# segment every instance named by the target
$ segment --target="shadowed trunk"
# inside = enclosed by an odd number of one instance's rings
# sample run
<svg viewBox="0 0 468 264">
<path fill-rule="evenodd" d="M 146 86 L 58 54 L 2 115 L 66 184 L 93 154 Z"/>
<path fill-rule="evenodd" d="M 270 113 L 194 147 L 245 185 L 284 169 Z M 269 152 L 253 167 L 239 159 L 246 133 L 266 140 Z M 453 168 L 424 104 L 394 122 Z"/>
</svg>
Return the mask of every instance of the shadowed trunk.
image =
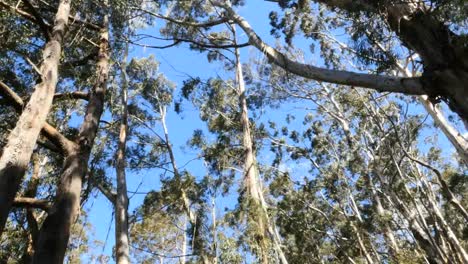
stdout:
<svg viewBox="0 0 468 264">
<path fill-rule="evenodd" d="M 41 82 L 35 86 L 34 91 L 29 101 L 23 111 L 15 127 L 11 132 L 8 138 L 7 145 L 3 148 L 3 153 L 0 159 L 0 237 L 1 235 L 14 199 L 30 160 L 35 145 L 40 132 L 44 125 L 47 116 L 51 107 L 53 98 L 58 80 L 58 66 L 61 54 L 63 37 L 67 26 L 70 10 L 70 0 L 62 0 L 59 4 L 55 19 L 54 27 L 50 39 L 46 44 L 43 51 L 43 62 L 41 66 Z"/>
<path fill-rule="evenodd" d="M 463 45 L 463 40 L 449 29 L 448 26 L 437 20 L 435 16 L 420 9 L 410 8 L 408 4 L 403 7 L 389 10 L 388 21 L 393 31 L 397 34 L 404 45 L 418 53 L 421 57 L 424 68 L 423 80 L 424 89 L 432 100 L 444 99 L 453 111 L 456 112 L 464 121 L 468 121 L 468 48 Z"/>
<path fill-rule="evenodd" d="M 34 252 L 34 246 L 37 240 L 38 234 L 38 225 L 37 220 L 34 214 L 34 209 L 27 207 L 26 210 L 26 215 L 28 226 L 28 243 L 23 253 L 22 262 L 27 264 L 31 263 Z M 25 191 L 24 197 L 33 198 L 36 196 L 38 188 L 41 171 L 43 166 L 43 162 L 40 162 L 38 154 L 33 154 L 32 160 L 33 166 L 33 170 L 32 174 Z M 47 157 L 42 158 L 46 161 Z"/>
<path fill-rule="evenodd" d="M 82 180 L 87 172 L 87 165 L 97 132 L 100 118 L 104 108 L 104 98 L 106 90 L 109 69 L 108 22 L 108 18 L 105 14 L 103 26 L 100 36 L 100 46 L 97 65 L 97 81 L 91 92 L 84 121 L 80 129 L 76 143 L 69 142 L 74 145 L 72 149 L 65 158 L 64 163 L 64 167 L 58 189 L 54 205 L 41 228 L 35 254 L 33 260 L 33 264 L 58 264 L 63 262 L 70 234 L 71 227 L 76 218 L 79 211 Z"/>
</svg>

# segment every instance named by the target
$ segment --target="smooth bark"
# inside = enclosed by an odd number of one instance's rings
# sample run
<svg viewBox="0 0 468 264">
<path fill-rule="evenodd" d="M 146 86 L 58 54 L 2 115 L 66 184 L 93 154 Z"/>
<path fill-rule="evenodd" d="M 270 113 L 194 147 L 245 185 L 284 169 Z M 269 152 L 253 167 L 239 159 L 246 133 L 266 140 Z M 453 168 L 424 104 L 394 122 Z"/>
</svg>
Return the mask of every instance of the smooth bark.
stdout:
<svg viewBox="0 0 468 264">
<path fill-rule="evenodd" d="M 256 219 L 259 229 L 259 233 L 262 234 L 262 240 L 267 239 L 264 235 L 268 234 L 274 246 L 274 250 L 282 264 L 287 264 L 288 262 L 284 253 L 281 247 L 281 243 L 279 235 L 274 225 L 268 215 L 268 207 L 264 198 L 255 158 L 254 148 L 250 126 L 250 122 L 248 114 L 248 110 L 245 85 L 240 58 L 239 48 L 235 48 L 236 76 L 241 114 L 240 121 L 242 128 L 242 145 L 244 149 L 243 178 L 243 187 L 247 195 L 247 199 L 252 202 L 254 206 L 253 210 L 259 212 L 260 214 Z M 262 261 L 268 263 L 268 250 L 265 246 L 267 241 L 261 242 L 262 252 Z M 234 34 L 234 44 L 237 44 L 235 27 L 233 25 L 232 29 Z"/>
<path fill-rule="evenodd" d="M 91 150 L 98 130 L 100 118 L 104 109 L 104 98 L 106 90 L 109 68 L 109 45 L 108 16 L 105 14 L 104 19 L 103 27 L 100 34 L 100 46 L 97 65 L 97 79 L 89 98 L 89 101 L 83 123 L 80 128 L 77 140 L 69 143 L 73 146 L 73 150 L 65 157 L 63 170 L 57 192 L 54 205 L 41 228 L 35 254 L 33 260 L 33 264 L 58 264 L 63 262 L 70 234 L 71 227 L 78 214 L 80 205 L 80 198 L 82 186 L 82 180 L 86 173 Z"/>
<path fill-rule="evenodd" d="M 382 92 L 395 92 L 415 95 L 424 94 L 423 86 L 420 78 L 406 78 L 358 73 L 346 71 L 332 70 L 321 68 L 291 60 L 287 56 L 265 43 L 256 33 L 245 19 L 236 13 L 229 4 L 218 2 L 214 4 L 223 8 L 227 11 L 227 15 L 239 25 L 247 35 L 249 39 L 249 43 L 266 55 L 271 62 L 281 67 L 287 71 L 302 77 L 319 81 L 373 89 Z"/>
<path fill-rule="evenodd" d="M 63 39 L 68 23 L 68 19 L 70 11 L 71 0 L 61 0 L 59 5 L 50 39 L 46 44 L 43 51 L 43 62 L 41 66 L 41 82 L 35 86 L 34 91 L 29 101 L 23 111 L 15 127 L 10 134 L 6 145 L 0 158 L 0 237 L 6 222 L 12 204 L 30 160 L 35 145 L 40 132 L 43 127 L 51 107 L 53 98 L 58 80 L 58 66 L 60 59 Z"/>
<path fill-rule="evenodd" d="M 422 77 L 412 78 L 403 78 L 325 69 L 311 65 L 300 63 L 290 59 L 284 54 L 265 43 L 255 32 L 246 20 L 235 12 L 229 1 L 218 1 L 213 4 L 220 7 L 226 11 L 228 17 L 240 26 L 248 36 L 250 44 L 254 46 L 267 56 L 269 60 L 287 71 L 306 78 L 324 82 L 369 88 L 381 92 L 396 92 L 411 95 L 421 95 L 426 94 L 433 100 L 444 99 L 453 111 L 457 113 L 464 122 L 468 122 L 468 90 L 465 86 L 468 82 L 468 59 L 463 37 L 457 35 L 452 31 L 424 6 L 410 2 L 385 5 L 380 5 L 378 1 L 318 0 L 314 2 L 322 3 L 330 7 L 357 13 L 364 11 L 374 13 L 384 18 L 389 25 L 391 30 L 396 34 L 404 45 L 421 56 L 424 67 L 424 73 Z"/>
<path fill-rule="evenodd" d="M 125 53 L 121 65 L 121 114 L 118 149 L 116 157 L 117 193 L 116 191 L 115 208 L 115 228 L 116 250 L 116 264 L 126 264 L 130 263 L 129 256 L 129 246 L 128 223 L 128 201 L 126 177 L 125 168 L 126 170 L 126 150 L 128 126 L 128 109 L 127 105 L 128 87 L 128 80 L 126 70 L 128 51 L 128 43 L 125 49 Z"/>
</svg>

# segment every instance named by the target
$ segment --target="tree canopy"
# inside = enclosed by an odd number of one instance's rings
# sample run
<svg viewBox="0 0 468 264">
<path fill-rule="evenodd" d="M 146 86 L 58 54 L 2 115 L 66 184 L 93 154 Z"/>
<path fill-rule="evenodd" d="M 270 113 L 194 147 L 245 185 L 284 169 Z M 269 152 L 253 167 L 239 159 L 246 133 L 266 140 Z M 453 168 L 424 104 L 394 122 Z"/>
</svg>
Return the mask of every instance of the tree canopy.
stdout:
<svg viewBox="0 0 468 264">
<path fill-rule="evenodd" d="M 204 263 L 369 263 L 468 263 L 468 86 L 468 6 L 464 0 L 375 0 L 268 0 L 260 1 L 230 0 L 144 1 L 0 0 L 0 150 L 0 263 Z"/>
</svg>

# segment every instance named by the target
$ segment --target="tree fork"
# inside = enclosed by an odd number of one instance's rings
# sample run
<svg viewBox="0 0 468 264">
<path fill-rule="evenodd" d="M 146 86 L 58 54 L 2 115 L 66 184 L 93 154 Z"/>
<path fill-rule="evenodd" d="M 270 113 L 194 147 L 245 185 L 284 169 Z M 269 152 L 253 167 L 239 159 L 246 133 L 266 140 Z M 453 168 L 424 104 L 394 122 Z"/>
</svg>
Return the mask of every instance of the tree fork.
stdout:
<svg viewBox="0 0 468 264">
<path fill-rule="evenodd" d="M 87 172 L 88 162 L 94 142 L 99 126 L 99 121 L 104 110 L 104 103 L 109 70 L 109 46 L 108 13 L 107 6 L 105 6 L 104 26 L 101 30 L 100 37 L 100 46 L 97 64 L 97 80 L 90 95 L 85 117 L 80 129 L 74 148 L 65 158 L 60 182 L 57 191 L 55 202 L 40 231 L 33 259 L 33 264 L 59 264 L 63 263 L 72 225 L 78 214 L 80 205 L 80 198 L 82 186 L 82 180 Z"/>
<path fill-rule="evenodd" d="M 63 38 L 68 24 L 68 19 L 70 11 L 71 0 L 61 0 L 56 14 L 54 26 L 51 34 L 51 38 L 46 44 L 43 51 L 43 62 L 41 66 L 41 82 L 36 86 L 29 102 L 28 102 L 15 127 L 11 132 L 8 138 L 7 144 L 0 159 L 0 237 L 6 222 L 12 204 L 30 160 L 35 145 L 40 132 L 44 124 L 51 107 L 53 98 L 58 80 L 58 66 L 61 54 Z"/>
</svg>

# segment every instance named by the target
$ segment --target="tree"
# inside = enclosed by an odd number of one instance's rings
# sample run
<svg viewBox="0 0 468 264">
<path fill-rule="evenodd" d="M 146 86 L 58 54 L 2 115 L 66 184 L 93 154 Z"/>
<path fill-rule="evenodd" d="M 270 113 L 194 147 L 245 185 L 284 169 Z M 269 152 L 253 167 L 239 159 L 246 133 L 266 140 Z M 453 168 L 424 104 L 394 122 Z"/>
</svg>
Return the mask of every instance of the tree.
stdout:
<svg viewBox="0 0 468 264">
<path fill-rule="evenodd" d="M 294 98 L 311 101 L 324 116 L 305 116 L 303 125 L 310 124 L 310 128 L 301 133 L 290 130 L 286 127 L 281 128 L 282 133 L 286 138 L 273 139 L 272 143 L 277 154 L 274 164 L 283 163 L 285 148 L 293 160 L 309 160 L 311 165 L 312 179 L 306 178 L 304 183 L 298 183 L 302 191 L 283 189 L 291 180 L 288 173 L 277 175 L 278 183 L 274 184 L 277 194 L 284 196 L 280 205 L 282 209 L 292 211 L 279 220 L 280 225 L 285 224 L 284 235 L 300 230 L 295 237 L 296 243 L 308 245 L 307 241 L 311 236 L 313 241 L 322 235 L 327 240 L 332 239 L 338 250 L 343 251 L 349 236 L 357 236 L 358 245 L 369 263 L 381 261 L 381 257 L 375 252 L 375 248 L 380 248 L 372 238 L 374 231 L 382 234 L 385 239 L 385 244 L 394 262 L 407 261 L 408 252 L 406 246 L 402 248 L 395 229 L 402 224 L 396 217 L 403 219 L 403 225 L 409 225 L 409 230 L 417 243 L 427 254 L 426 258 L 435 263 L 442 263 L 449 261 L 463 263 L 465 249 L 458 247 L 461 233 L 454 235 L 457 231 L 443 230 L 447 227 L 440 206 L 436 205 L 431 194 L 438 189 L 430 183 L 430 178 L 436 176 L 441 186 L 447 186 L 439 171 L 416 157 L 417 153 L 409 154 L 421 128 L 417 116 L 402 115 L 403 105 L 409 102 L 399 102 L 399 98 L 388 98 L 371 94 L 358 89 L 350 93 L 344 93 L 340 88 L 322 84 L 308 84 L 307 80 L 289 77 L 280 69 L 260 62 L 258 72 L 267 76 L 257 78 L 270 83 L 270 87 L 263 85 L 258 89 L 268 88 L 273 90 L 258 90 L 262 94 L 268 93 L 278 100 L 290 100 Z M 437 230 L 447 239 L 445 243 L 452 243 L 454 252 L 441 253 L 434 241 L 433 234 L 426 230 Z M 294 250 L 288 255 L 289 259 L 303 259 L 312 252 L 316 252 L 312 261 L 319 261 L 323 256 L 323 249 L 312 247 L 303 252 Z M 425 182 L 421 198 L 413 189 L 412 180 Z M 302 229 L 298 228 L 298 221 L 303 221 L 306 226 L 312 225 L 313 235 L 304 235 Z M 452 208 L 458 211 L 457 216 L 461 219 L 465 218 L 465 210 L 454 203 Z M 335 204 L 340 204 L 341 214 L 345 219 L 337 220 L 332 212 L 337 210 Z M 431 226 L 421 208 L 426 208 L 427 212 L 438 224 Z M 345 234 L 343 229 L 335 232 L 326 232 L 330 229 L 335 230 L 343 220 L 347 229 Z M 348 252 L 342 257 L 350 261 L 356 261 L 353 253 Z M 309 207 L 305 212 L 295 209 L 305 205 Z M 390 210 L 391 205 L 397 205 L 397 213 Z M 414 207 L 406 207 L 409 198 Z M 272 137 L 279 137 L 281 132 L 275 132 Z M 416 178 L 407 178 L 406 174 L 415 175 Z M 375 223 L 375 227 L 369 228 L 368 223 Z M 448 261 L 447 256 L 458 256 Z M 333 143 L 335 138 L 341 138 L 339 142 Z M 399 171 L 396 176 L 390 176 L 395 171 Z M 451 197 L 444 203 L 451 204 Z M 393 162 L 394 169 L 387 167 Z M 396 144 L 384 142 L 395 140 Z M 286 241 L 286 245 L 293 243 L 293 241 Z M 349 217 L 350 211 L 354 217 Z M 302 146 L 301 142 L 308 142 Z M 331 249 L 327 246 L 327 253 Z"/>
<path fill-rule="evenodd" d="M 74 220 L 79 210 L 82 182 L 87 172 L 87 165 L 92 147 L 97 133 L 99 121 L 104 108 L 104 98 L 107 87 L 107 83 L 109 68 L 109 18 L 107 13 L 105 13 L 102 22 L 102 28 L 100 34 L 100 41 L 96 71 L 96 81 L 90 95 L 85 117 L 75 142 L 67 141 L 68 149 L 67 154 L 64 159 L 64 165 L 53 208 L 43 224 L 39 232 L 39 236 L 33 260 L 33 263 L 62 263 L 64 258 L 70 232 L 71 224 Z M 103 8 L 107 12 L 108 8 L 108 2 L 105 2 Z"/>
<path fill-rule="evenodd" d="M 410 2 L 392 1 L 388 2 L 374 1 L 370 3 L 363 1 L 354 2 L 340 1 L 292 1 L 278 1 L 281 7 L 297 10 L 296 14 L 305 20 L 310 19 L 312 6 L 316 4 L 322 4 L 344 15 L 346 20 L 351 21 L 357 29 L 355 34 L 356 38 L 366 34 L 370 35 L 366 40 L 372 48 L 373 34 L 372 30 L 369 26 L 362 29 L 367 33 L 359 32 L 359 25 L 379 25 L 378 29 L 396 35 L 404 46 L 420 56 L 424 71 L 421 78 L 399 78 L 324 69 L 291 61 L 283 54 L 272 48 L 262 41 L 245 20 L 236 13 L 229 3 L 216 3 L 227 12 L 229 18 L 234 20 L 244 31 L 248 35 L 250 43 L 261 51 L 274 63 L 293 73 L 310 79 L 340 84 L 370 88 L 378 91 L 399 92 L 410 95 L 427 94 L 434 99 L 439 97 L 447 102 L 452 110 L 458 114 L 462 120 L 466 121 L 468 112 L 465 99 L 468 98 L 465 87 L 467 75 L 464 71 L 466 58 L 466 40 L 462 34 L 455 33 L 448 24 L 455 26 L 464 20 L 460 17 L 465 7 L 461 1 L 449 2 L 432 1 L 428 3 L 422 1 Z M 278 25 L 280 29 L 291 25 L 285 23 Z M 295 31 L 294 24 L 291 30 Z M 448 11 L 451 8 L 455 10 Z"/>
<path fill-rule="evenodd" d="M 12 131 L 9 136 L 7 145 L 3 149 L 0 159 L 0 196 L 0 235 L 1 235 L 14 199 L 25 172 L 41 129 L 42 129 L 50 109 L 58 80 L 58 65 L 61 53 L 63 39 L 68 22 L 71 1 L 60 1 L 55 20 L 54 27 L 50 33 L 46 26 L 45 31 L 47 41 L 43 53 L 43 63 L 40 70 L 42 82 L 35 87 L 35 91 L 31 97 L 15 127 Z M 40 17 L 38 22 L 42 27 L 44 23 Z"/>
<path fill-rule="evenodd" d="M 108 262 L 105 239 L 101 253 L 95 253 L 92 226 L 87 217 L 95 211 L 94 202 L 104 196 L 111 202 L 114 213 L 116 243 L 112 254 L 117 263 L 297 263 L 467 263 L 468 187 L 466 179 L 467 141 L 462 131 L 466 116 L 466 7 L 463 1 L 428 1 L 264 0 L 276 46 L 272 47 L 256 25 L 250 25 L 253 5 L 244 1 L 115 1 L 99 3 L 91 1 L 62 2 L 0 0 L 0 87 L 0 177 L 0 222 L 3 235 L 0 239 L 0 262 L 43 263 Z M 151 49 L 166 49 L 202 54 L 221 70 L 187 78 L 180 82 L 180 100 L 175 100 L 176 85 L 168 81 L 154 55 L 142 56 Z M 194 67 L 190 64 L 171 68 L 179 74 Z M 140 174 L 145 174 L 149 184 L 143 179 L 136 189 L 131 188 Z M 161 51 L 162 64 L 174 62 Z M 253 46 L 248 59 L 242 48 Z M 300 50 L 310 43 L 310 51 Z"/>
</svg>

